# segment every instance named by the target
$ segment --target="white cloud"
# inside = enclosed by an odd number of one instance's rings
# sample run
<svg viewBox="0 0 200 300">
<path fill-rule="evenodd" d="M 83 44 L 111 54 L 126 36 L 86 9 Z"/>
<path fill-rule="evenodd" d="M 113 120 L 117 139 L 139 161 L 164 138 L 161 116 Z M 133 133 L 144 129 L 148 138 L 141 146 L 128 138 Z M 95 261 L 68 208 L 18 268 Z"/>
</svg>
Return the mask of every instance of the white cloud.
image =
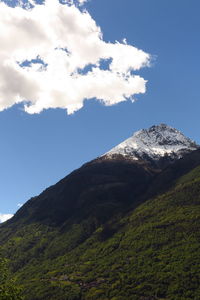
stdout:
<svg viewBox="0 0 200 300">
<path fill-rule="evenodd" d="M 6 221 L 12 217 L 14 216 L 11 214 L 0 214 L 0 223 L 2 223 Z"/>
<path fill-rule="evenodd" d="M 146 80 L 139 76 L 135 76 L 133 72 L 149 65 L 150 55 L 130 45 L 126 41 L 113 43 L 104 41 L 101 30 L 88 12 L 80 9 L 70 0 L 66 1 L 65 5 L 61 4 L 56 0 L 46 0 L 45 5 L 36 5 L 31 9 L 24 9 L 20 7 L 12 8 L 1 2 L 0 9 L 0 111 L 8 108 L 17 103 L 24 103 L 26 112 L 33 114 L 49 108 L 62 108 L 67 110 L 69 114 L 83 107 L 85 99 L 97 98 L 106 105 L 112 105 L 126 100 L 136 94 L 145 93 Z M 101 67 L 107 60 L 107 67 Z M 80 5 L 86 1 L 79 0 Z M 22 63 L 26 61 L 26 66 Z M 88 68 L 87 73 L 84 68 Z"/>
</svg>

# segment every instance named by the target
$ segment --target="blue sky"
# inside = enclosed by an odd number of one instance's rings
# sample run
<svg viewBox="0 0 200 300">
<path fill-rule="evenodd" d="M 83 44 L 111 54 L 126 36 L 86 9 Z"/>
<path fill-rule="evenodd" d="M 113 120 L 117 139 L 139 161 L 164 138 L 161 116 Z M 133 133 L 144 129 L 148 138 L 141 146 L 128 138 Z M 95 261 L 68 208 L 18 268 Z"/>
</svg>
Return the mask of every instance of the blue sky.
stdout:
<svg viewBox="0 0 200 300">
<path fill-rule="evenodd" d="M 132 45 L 152 55 L 151 66 L 134 72 L 148 81 L 146 94 L 134 95 L 136 102 L 126 101 L 108 107 L 93 99 L 85 101 L 83 108 L 67 116 L 66 109 L 47 109 L 38 114 L 29 114 L 25 112 L 22 104 L 15 105 L 0 112 L 0 138 L 1 142 L 0 153 L 0 180 L 1 184 L 0 195 L 0 213 L 4 214 L 16 212 L 18 203 L 23 203 L 57 181 L 82 164 L 104 153 L 131 135 L 137 130 L 159 123 L 166 123 L 180 130 L 186 135 L 200 143 L 199 127 L 200 95 L 200 65 L 199 61 L 200 45 L 200 20 L 199 16 L 200 4 L 199 0 L 162 0 L 128 0 L 124 1 L 114 0 L 92 0 L 83 5 L 92 17 L 100 27 L 103 34 L 104 41 L 114 43 L 126 38 L 127 44 Z"/>
</svg>

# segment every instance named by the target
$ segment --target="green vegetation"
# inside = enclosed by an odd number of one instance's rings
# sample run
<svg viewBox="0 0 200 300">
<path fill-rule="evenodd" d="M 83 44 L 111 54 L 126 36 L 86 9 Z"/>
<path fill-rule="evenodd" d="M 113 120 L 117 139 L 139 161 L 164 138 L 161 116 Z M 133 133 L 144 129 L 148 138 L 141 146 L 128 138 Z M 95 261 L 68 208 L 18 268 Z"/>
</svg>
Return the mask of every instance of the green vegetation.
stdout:
<svg viewBox="0 0 200 300">
<path fill-rule="evenodd" d="M 8 262 L 6 259 L 0 258 L 0 300 L 20 300 L 24 299 L 21 296 L 21 289 L 16 285 L 14 280 L 10 278 L 10 275 L 8 267 Z"/>
<path fill-rule="evenodd" d="M 135 209 L 122 216 L 115 214 L 108 220 L 99 224 L 96 219 L 96 215 L 89 215 L 75 224 L 66 223 L 61 226 L 52 226 L 38 222 L 17 225 L 11 223 L 1 228 L 0 241 L 4 253 L 11 261 L 11 267 L 18 283 L 23 285 L 24 295 L 26 300 L 106 300 L 200 300 L 200 166 L 173 181 L 170 189 L 141 204 Z"/>
</svg>

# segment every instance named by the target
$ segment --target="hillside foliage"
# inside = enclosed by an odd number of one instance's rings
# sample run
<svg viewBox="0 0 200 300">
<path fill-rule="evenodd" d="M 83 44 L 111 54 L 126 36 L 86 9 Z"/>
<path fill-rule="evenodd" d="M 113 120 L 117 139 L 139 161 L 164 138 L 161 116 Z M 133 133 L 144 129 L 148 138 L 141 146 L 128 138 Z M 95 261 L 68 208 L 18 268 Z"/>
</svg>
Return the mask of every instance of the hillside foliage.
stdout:
<svg viewBox="0 0 200 300">
<path fill-rule="evenodd" d="M 200 300 L 200 288 L 200 167 L 198 166 L 179 176 L 174 177 L 168 188 L 169 171 L 165 170 L 163 178 L 167 178 L 167 188 L 158 194 L 122 214 L 118 211 L 107 219 L 99 221 L 97 213 L 88 215 L 76 222 L 66 222 L 58 226 L 36 221 L 26 224 L 22 223 L 17 225 L 11 222 L 1 228 L 0 240 L 4 254 L 11 260 L 11 270 L 18 284 L 23 286 L 25 300 L 127 300 Z M 101 209 L 106 212 L 109 208 L 110 202 L 107 207 L 105 202 Z M 110 200 L 113 206 L 112 196 Z"/>
<path fill-rule="evenodd" d="M 11 275 L 9 271 L 8 262 L 7 260 L 1 257 L 0 258 L 0 300 L 23 300 L 22 296 L 21 295 L 21 288 L 18 287 Z"/>
</svg>

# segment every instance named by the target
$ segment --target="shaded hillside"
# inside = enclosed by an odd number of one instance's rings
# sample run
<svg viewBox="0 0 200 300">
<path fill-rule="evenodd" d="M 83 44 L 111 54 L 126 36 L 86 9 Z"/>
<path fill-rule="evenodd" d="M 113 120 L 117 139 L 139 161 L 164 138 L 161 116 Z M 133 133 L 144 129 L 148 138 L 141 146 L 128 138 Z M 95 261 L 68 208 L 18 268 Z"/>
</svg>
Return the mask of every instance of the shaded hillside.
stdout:
<svg viewBox="0 0 200 300">
<path fill-rule="evenodd" d="M 142 163 L 136 164 L 128 160 L 96 160 L 84 166 L 44 192 L 38 197 L 32 199 L 18 212 L 14 218 L 0 227 L 0 241 L 4 254 L 11 259 L 11 267 L 19 283 L 24 285 L 24 294 L 26 300 L 39 300 L 43 299 L 60 300 L 91 300 L 96 299 L 129 300 L 154 300 L 158 299 L 173 300 L 199 300 L 200 288 L 200 151 L 197 150 L 159 172 Z"/>
<path fill-rule="evenodd" d="M 37 197 L 34 197 L 25 204 L 8 223 L 19 224 L 24 223 L 29 224 L 33 222 L 39 222 L 56 226 L 60 226 L 64 223 L 78 222 L 93 215 L 97 222 L 104 222 L 118 212 L 122 212 L 135 203 L 136 206 L 140 195 L 143 194 L 150 184 L 154 175 L 158 172 L 143 162 L 136 162 L 122 158 L 114 160 L 105 160 L 97 159 L 84 165 L 63 179 L 55 185 L 50 187 Z"/>
</svg>

